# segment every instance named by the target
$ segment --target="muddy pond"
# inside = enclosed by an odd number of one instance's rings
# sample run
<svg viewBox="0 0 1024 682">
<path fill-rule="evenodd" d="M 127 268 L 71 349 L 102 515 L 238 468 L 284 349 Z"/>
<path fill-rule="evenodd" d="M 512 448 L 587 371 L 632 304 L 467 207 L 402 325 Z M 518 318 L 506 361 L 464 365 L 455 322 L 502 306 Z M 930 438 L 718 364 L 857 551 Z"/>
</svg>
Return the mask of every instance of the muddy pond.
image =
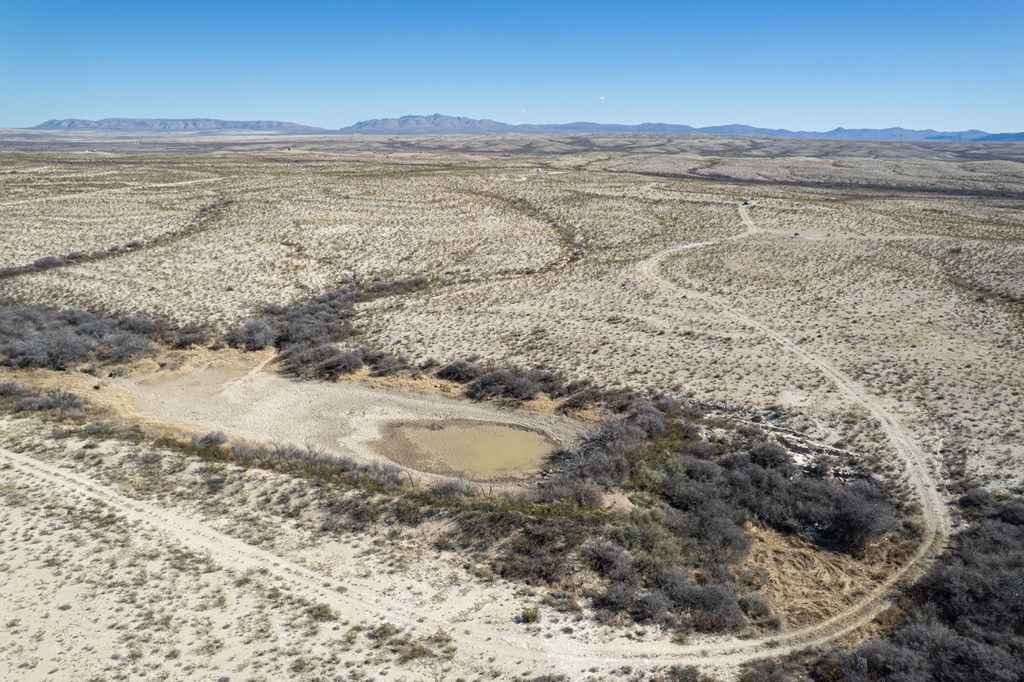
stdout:
<svg viewBox="0 0 1024 682">
<path fill-rule="evenodd" d="M 451 420 L 422 420 L 394 422 L 381 426 L 381 439 L 369 443 L 370 447 L 381 455 L 401 465 L 421 471 L 452 476 L 464 476 L 479 480 L 520 478 L 533 475 L 540 470 L 547 455 L 559 447 L 552 439 L 540 432 L 507 424 L 474 420 L 455 419 Z"/>
</svg>

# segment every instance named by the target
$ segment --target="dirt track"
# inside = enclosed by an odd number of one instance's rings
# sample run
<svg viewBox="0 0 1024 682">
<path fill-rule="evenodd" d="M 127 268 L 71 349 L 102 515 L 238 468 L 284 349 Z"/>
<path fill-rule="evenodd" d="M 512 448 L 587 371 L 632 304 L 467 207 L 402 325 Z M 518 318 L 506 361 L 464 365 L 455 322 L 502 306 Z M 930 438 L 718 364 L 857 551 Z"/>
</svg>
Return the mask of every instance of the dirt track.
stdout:
<svg viewBox="0 0 1024 682">
<path fill-rule="evenodd" d="M 679 285 L 660 275 L 659 268 L 663 262 L 682 251 L 731 240 L 747 238 L 763 232 L 754 222 L 745 205 L 740 205 L 737 210 L 747 230 L 734 237 L 667 249 L 638 264 L 635 274 L 668 293 L 682 293 L 709 303 L 736 320 L 768 337 L 782 349 L 825 376 L 846 400 L 863 406 L 880 424 L 891 444 L 893 453 L 905 465 L 907 475 L 922 507 L 923 532 L 920 546 L 910 559 L 864 600 L 850 608 L 817 625 L 787 633 L 774 638 L 780 644 L 778 653 L 821 644 L 864 626 L 887 607 L 887 595 L 893 587 L 918 575 L 947 539 L 951 528 L 949 513 L 930 471 L 931 462 L 912 435 L 883 401 L 825 359 L 806 351 L 790 339 L 715 297 Z"/>
</svg>

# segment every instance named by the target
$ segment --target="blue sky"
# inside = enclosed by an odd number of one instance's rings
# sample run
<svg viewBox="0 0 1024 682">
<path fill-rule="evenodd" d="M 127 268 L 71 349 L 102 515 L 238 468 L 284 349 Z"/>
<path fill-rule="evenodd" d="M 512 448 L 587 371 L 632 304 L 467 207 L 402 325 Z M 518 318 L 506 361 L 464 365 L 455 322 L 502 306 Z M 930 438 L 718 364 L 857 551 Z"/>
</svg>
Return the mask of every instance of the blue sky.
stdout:
<svg viewBox="0 0 1024 682">
<path fill-rule="evenodd" d="M 284 120 L 335 128 L 366 118 L 435 113 L 533 123 L 584 120 L 631 123 L 651 121 L 705 125 L 733 123 L 816 130 L 846 127 L 980 128 L 992 132 L 1024 130 L 1024 0 L 929 1 L 875 0 L 648 2 L 443 2 L 203 2 L 0 0 L 0 126 L 29 126 L 50 118 L 155 117 L 201 117 Z"/>
</svg>

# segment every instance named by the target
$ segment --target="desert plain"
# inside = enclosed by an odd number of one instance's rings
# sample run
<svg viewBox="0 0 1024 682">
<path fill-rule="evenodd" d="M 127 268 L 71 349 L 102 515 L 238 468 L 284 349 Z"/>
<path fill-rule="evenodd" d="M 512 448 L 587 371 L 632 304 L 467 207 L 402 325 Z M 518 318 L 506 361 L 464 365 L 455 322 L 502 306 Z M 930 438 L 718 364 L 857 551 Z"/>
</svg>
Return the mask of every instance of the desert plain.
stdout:
<svg viewBox="0 0 1024 682">
<path fill-rule="evenodd" d="M 1024 144 L 863 142 L 653 134 L 517 135 L 412 137 L 211 135 L 139 137 L 11 131 L 0 136 L 0 297 L 9 305 L 64 308 L 206 326 L 216 338 L 270 306 L 290 306 L 348 284 L 423 279 L 423 287 L 357 302 L 358 342 L 423 367 L 464 359 L 483 366 L 538 367 L 605 390 L 673 398 L 729 423 L 753 425 L 803 452 L 825 452 L 870 472 L 899 494 L 918 527 L 917 545 L 848 557 L 752 523 L 743 570 L 754 575 L 778 622 L 727 634 L 679 633 L 647 623 L 593 617 L 598 606 L 546 583 L 498 575 L 479 557 L 445 544 L 445 523 L 337 525 L 321 486 L 281 471 L 214 462 L 95 427 L 93 436 L 24 411 L 2 417 L 0 432 L 0 675 L 6 679 L 649 679 L 689 665 L 729 678 L 747 661 L 863 637 L 877 630 L 893 586 L 919 572 L 960 521 L 951 506 L 953 484 L 1020 495 L 1024 486 Z M 514 495 L 535 485 L 545 467 L 541 455 L 513 459 L 519 469 L 460 466 L 426 421 L 443 422 L 527 448 L 573 449 L 610 417 L 599 409 L 568 413 L 544 396 L 515 405 L 466 400 L 452 384 L 420 372 L 378 378 L 363 370 L 335 382 L 299 381 L 277 371 L 272 349 L 248 353 L 215 347 L 162 350 L 114 372 L 95 364 L 72 372 L 0 367 L 0 381 L 74 391 L 110 420 L 157 438 L 222 432 L 234 440 L 309 448 L 370 467 L 396 467 L 411 488 L 460 483 L 482 496 Z M 627 510 L 643 501 L 610 489 L 603 506 Z M 558 599 L 579 599 L 573 609 L 551 607 Z M 443 454 L 417 464 L 427 446 Z"/>
</svg>

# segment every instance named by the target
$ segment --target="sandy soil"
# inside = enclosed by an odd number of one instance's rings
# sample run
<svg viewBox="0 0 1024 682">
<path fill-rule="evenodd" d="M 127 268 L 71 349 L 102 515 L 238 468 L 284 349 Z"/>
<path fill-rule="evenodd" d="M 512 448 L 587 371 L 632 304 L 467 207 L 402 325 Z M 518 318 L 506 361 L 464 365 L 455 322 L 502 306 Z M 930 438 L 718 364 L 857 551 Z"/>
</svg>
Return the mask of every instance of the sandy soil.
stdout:
<svg viewBox="0 0 1024 682">
<path fill-rule="evenodd" d="M 0 179 L 0 233 L 10 236 L 0 266 L 21 265 L 78 248 L 103 249 L 140 240 L 141 244 L 100 259 L 0 278 L 0 295 L 34 304 L 73 305 L 227 326 L 269 303 L 282 303 L 329 289 L 341 280 L 427 274 L 429 290 L 365 304 L 356 319 L 364 342 L 420 360 L 471 356 L 529 366 L 539 363 L 603 385 L 663 390 L 770 417 L 773 425 L 856 453 L 874 470 L 922 501 L 927 542 L 881 589 L 864 591 L 858 567 L 814 564 L 813 553 L 764 539 L 758 558 L 777 572 L 778 598 L 792 597 L 791 630 L 769 642 L 708 642 L 700 652 L 659 643 L 594 649 L 569 643 L 557 651 L 565 671 L 585 670 L 572 656 L 591 657 L 605 673 L 649 653 L 648 662 L 700 658 L 728 667 L 747 657 L 808 646 L 864 627 L 885 607 L 884 590 L 917 570 L 950 526 L 940 488 L 952 476 L 998 491 L 1024 491 L 1024 422 L 1017 406 L 1024 397 L 1024 145 L 912 144 L 617 135 L 409 139 L 245 138 L 178 139 L 132 147 L 118 138 L 52 138 L 26 133 L 0 139 Z M 313 445 L 369 461 L 381 457 L 366 445 L 392 420 L 467 419 L 533 428 L 564 444 L 580 436 L 581 426 L 541 412 L 510 414 L 492 407 L 445 400 L 443 387 L 357 384 L 296 384 L 252 365 L 214 363 L 158 368 L 109 383 L 78 375 L 64 380 L 128 411 L 147 414 L 152 423 L 228 432 L 238 437 Z M 794 595 L 787 574 L 819 574 L 829 590 Z M 809 621 L 833 588 L 848 609 L 815 624 Z M 21 462 L 16 489 L 25 487 L 31 463 Z M 214 215 L 197 219 L 201 207 L 224 200 Z M 30 565 L 20 552 L 12 566 Z M 29 512 L 11 520 L 30 524 Z"/>
<path fill-rule="evenodd" d="M 864 626 L 864 615 L 851 622 L 848 612 L 827 621 L 764 637 L 696 638 L 681 644 L 657 628 L 600 624 L 584 609 L 557 610 L 544 599 L 546 592 L 508 583 L 456 554 L 434 550 L 429 540 L 446 529 L 368 530 L 327 524 L 331 500 L 302 481 L 256 469 L 204 464 L 176 453 L 123 444 L 70 439 L 58 433 L 45 437 L 38 421 L 5 419 L 0 424 L 0 519 L 19 534 L 0 538 L 0 593 L 11 606 L 0 634 L 0 674 L 21 679 L 76 679 L 83 676 L 220 679 L 224 676 L 264 679 L 399 675 L 406 679 L 469 676 L 502 679 L 558 672 L 574 679 L 620 679 L 632 670 L 641 678 L 672 664 L 695 665 L 730 677 L 744 660 L 786 653 Z M 790 547 L 778 536 L 758 534 L 752 557 L 762 557 L 779 596 L 846 593 L 849 604 L 884 606 L 877 589 L 865 594 L 863 580 L 878 580 L 867 564 L 852 567 L 845 585 L 833 578 L 812 591 L 797 587 L 791 567 L 826 576 L 845 569 L 842 561 L 821 563 L 808 548 Z M 516 621 L 525 607 L 539 607 L 542 619 L 531 626 Z M 797 626 L 810 605 L 803 601 L 783 613 Z"/>
<path fill-rule="evenodd" d="M 559 650 L 614 641 L 616 633 L 568 614 L 547 613 L 543 623 L 529 628 L 514 622 L 520 609 L 539 602 L 539 596 L 481 573 L 455 556 L 439 553 L 413 537 L 346 532 L 327 537 L 321 530 L 323 516 L 296 481 L 255 471 L 236 471 L 216 494 L 209 486 L 209 472 L 200 466 L 173 466 L 173 455 L 156 452 L 140 462 L 137 455 L 104 448 L 91 452 L 65 443 L 24 454 L 0 450 L 0 509 L 6 528 L 19 527 L 19 535 L 0 540 L 0 593 L 8 606 L 0 639 L 0 671 L 6 679 L 74 679 L 84 675 L 124 678 L 219 679 L 223 676 L 268 679 L 401 674 L 406 680 L 465 675 L 505 676 L 561 668 Z M 395 628 L 396 636 L 374 640 L 374 628 Z M 267 511 L 282 504 L 296 511 L 285 515 Z M 196 498 L 195 486 L 208 489 L 205 498 Z M 402 651 L 417 643 L 428 652 Z"/>
</svg>

